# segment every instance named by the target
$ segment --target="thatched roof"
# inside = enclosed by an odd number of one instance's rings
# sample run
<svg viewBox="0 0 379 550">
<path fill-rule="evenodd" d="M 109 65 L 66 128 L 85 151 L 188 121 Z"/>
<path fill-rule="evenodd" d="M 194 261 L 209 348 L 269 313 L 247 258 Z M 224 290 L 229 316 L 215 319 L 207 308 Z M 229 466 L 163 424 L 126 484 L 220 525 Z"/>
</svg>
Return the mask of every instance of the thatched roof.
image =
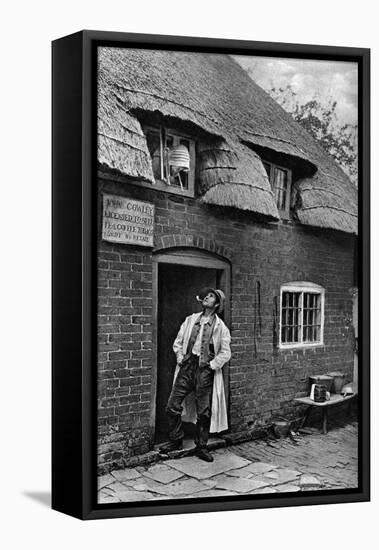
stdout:
<svg viewBox="0 0 379 550">
<path fill-rule="evenodd" d="M 274 101 L 262 90 L 232 58 L 226 55 L 120 48 L 99 48 L 99 124 L 98 161 L 102 164 L 134 178 L 154 181 L 151 160 L 140 122 L 141 113 L 164 117 L 168 120 L 180 122 L 198 136 L 199 172 L 201 201 L 244 209 L 278 219 L 279 215 L 266 173 L 259 156 L 254 152 L 263 148 L 283 154 L 308 166 L 307 179 L 297 182 L 296 213 L 300 223 L 350 232 L 357 231 L 357 192 L 348 178 L 335 162 L 308 133 L 304 130 Z"/>
<path fill-rule="evenodd" d="M 199 165 L 199 188 L 202 202 L 257 212 L 276 219 L 278 214 L 268 178 L 259 156 L 255 152 L 241 144 L 235 143 L 231 145 L 224 141 L 220 141 L 219 144 L 204 142 L 200 144 L 198 153 Z"/>
</svg>

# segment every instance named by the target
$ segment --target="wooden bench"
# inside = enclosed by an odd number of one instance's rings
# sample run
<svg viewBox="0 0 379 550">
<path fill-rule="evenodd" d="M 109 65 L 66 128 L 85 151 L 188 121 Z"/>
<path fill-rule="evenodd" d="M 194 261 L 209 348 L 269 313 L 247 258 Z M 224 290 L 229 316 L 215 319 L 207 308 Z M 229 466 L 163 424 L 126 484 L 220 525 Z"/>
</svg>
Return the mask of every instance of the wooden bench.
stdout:
<svg viewBox="0 0 379 550">
<path fill-rule="evenodd" d="M 308 397 L 300 397 L 293 399 L 297 402 L 303 404 L 308 405 L 305 415 L 300 427 L 304 427 L 309 417 L 310 412 L 313 406 L 322 408 L 322 431 L 325 435 L 328 430 L 327 422 L 328 424 L 328 409 L 332 406 L 344 402 L 349 401 L 358 394 L 354 393 L 345 397 L 339 394 L 331 394 L 330 400 L 320 403 L 313 400 Z"/>
</svg>

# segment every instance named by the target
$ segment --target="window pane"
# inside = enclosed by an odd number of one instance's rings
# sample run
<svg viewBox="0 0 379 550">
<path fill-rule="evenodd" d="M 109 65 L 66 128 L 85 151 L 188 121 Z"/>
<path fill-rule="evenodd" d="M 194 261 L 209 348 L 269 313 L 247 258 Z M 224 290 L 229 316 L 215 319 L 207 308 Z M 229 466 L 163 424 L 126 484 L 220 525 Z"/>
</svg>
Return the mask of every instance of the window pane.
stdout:
<svg viewBox="0 0 379 550">
<path fill-rule="evenodd" d="M 164 179 L 167 179 L 167 171 L 168 155 L 168 151 L 172 148 L 174 144 L 174 140 L 173 136 L 166 134 L 164 138 L 164 145 L 165 143 L 164 150 L 164 165 L 163 167 Z"/>
<path fill-rule="evenodd" d="M 281 189 L 280 188 L 276 188 L 274 192 L 275 192 L 275 198 L 276 204 L 279 210 L 282 210 L 283 197 L 283 193 Z"/>
<path fill-rule="evenodd" d="M 181 171 L 180 174 L 181 179 L 183 188 L 188 189 L 188 172 Z M 184 145 L 187 149 L 190 154 L 191 149 L 190 148 L 190 144 L 189 140 L 182 138 L 179 140 L 180 145 Z M 190 157 L 190 170 L 192 170 L 191 155 Z M 178 180 L 178 178 L 175 179 Z"/>
<path fill-rule="evenodd" d="M 150 154 L 152 160 L 152 164 L 153 172 L 155 179 L 162 179 L 161 168 L 161 149 L 160 130 L 148 130 L 146 133 L 146 138 L 147 144 Z"/>
<path fill-rule="evenodd" d="M 285 192 L 287 189 L 287 182 L 288 178 L 287 177 L 287 172 L 283 170 L 279 169 L 278 170 L 279 174 L 280 186 Z"/>
<path fill-rule="evenodd" d="M 321 306 L 321 295 L 314 293 L 304 293 L 303 325 L 303 340 L 306 342 L 316 342 L 320 341 L 320 337 L 321 331 L 320 332 Z"/>
<path fill-rule="evenodd" d="M 281 328 L 281 343 L 288 344 L 304 343 L 307 344 L 317 343 L 321 341 L 321 305 L 322 295 L 316 291 L 308 292 L 296 292 L 282 291 Z"/>
<path fill-rule="evenodd" d="M 296 343 L 300 341 L 300 310 L 299 306 L 301 293 L 287 292 L 282 292 L 282 303 L 281 320 L 282 324 L 281 339 L 282 343 Z"/>
<path fill-rule="evenodd" d="M 166 146 L 169 150 L 170 149 L 173 147 L 174 143 L 174 137 L 171 135 L 167 134 L 166 139 Z"/>
<path fill-rule="evenodd" d="M 180 183 L 181 181 L 183 189 L 188 189 L 188 173 L 183 171 L 178 172 L 177 168 L 170 167 L 170 184 L 177 187 L 181 187 Z"/>
<path fill-rule="evenodd" d="M 288 311 L 288 325 L 291 326 L 294 324 L 293 321 L 294 312 L 293 308 L 290 308 Z"/>
<path fill-rule="evenodd" d="M 181 137 L 179 141 L 180 145 L 184 145 L 188 150 L 190 153 L 190 142 L 186 139 L 182 138 Z"/>
<path fill-rule="evenodd" d="M 183 171 L 178 172 L 177 167 L 170 167 L 170 185 L 177 187 L 183 187 L 183 189 L 188 189 L 189 183 L 188 173 Z M 167 134 L 166 139 L 166 148 L 170 150 L 179 144 L 185 145 L 190 152 L 190 141 L 173 135 Z M 166 176 L 166 165 L 164 171 Z"/>
<path fill-rule="evenodd" d="M 286 208 L 287 191 L 288 179 L 287 172 L 275 166 L 274 172 L 273 183 L 273 190 L 275 195 L 276 201 L 277 206 L 279 210 L 285 210 Z"/>
</svg>

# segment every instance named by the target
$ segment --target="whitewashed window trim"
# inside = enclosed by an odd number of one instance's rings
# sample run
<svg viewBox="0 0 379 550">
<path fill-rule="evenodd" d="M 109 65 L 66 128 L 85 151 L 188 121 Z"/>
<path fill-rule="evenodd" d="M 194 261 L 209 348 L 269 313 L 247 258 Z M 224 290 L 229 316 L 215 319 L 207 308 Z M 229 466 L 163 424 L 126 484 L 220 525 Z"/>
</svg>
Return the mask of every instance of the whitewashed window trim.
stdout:
<svg viewBox="0 0 379 550">
<path fill-rule="evenodd" d="M 283 284 L 280 289 L 279 339 L 279 349 L 288 350 L 288 349 L 309 348 L 319 347 L 324 345 L 324 322 L 325 300 L 325 289 L 321 286 L 314 283 L 302 281 L 296 281 Z M 300 293 L 299 307 L 300 313 L 300 324 L 298 325 L 301 338 L 301 341 L 297 342 L 282 342 L 282 322 L 283 300 L 283 292 L 296 293 Z M 303 341 L 303 328 L 304 296 L 305 293 L 320 295 L 320 339 L 316 341 Z"/>
</svg>

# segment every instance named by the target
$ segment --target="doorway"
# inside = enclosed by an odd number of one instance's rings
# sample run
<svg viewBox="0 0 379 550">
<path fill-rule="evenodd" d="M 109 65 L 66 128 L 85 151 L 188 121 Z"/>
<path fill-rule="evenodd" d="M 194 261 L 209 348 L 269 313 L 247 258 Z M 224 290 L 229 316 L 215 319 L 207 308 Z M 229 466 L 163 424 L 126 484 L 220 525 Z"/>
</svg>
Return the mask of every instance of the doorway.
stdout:
<svg viewBox="0 0 379 550">
<path fill-rule="evenodd" d="M 230 269 L 228 264 L 220 260 L 210 258 L 208 254 L 192 252 L 188 253 L 161 255 L 157 258 L 155 273 L 157 294 L 156 329 L 156 385 L 155 414 L 154 422 L 155 426 L 155 442 L 159 443 L 167 439 L 167 422 L 165 409 L 171 389 L 176 365 L 176 359 L 172 346 L 181 324 L 189 314 L 201 311 L 201 305 L 197 302 L 196 296 L 203 287 L 220 288 L 229 296 L 228 290 Z M 221 317 L 227 321 L 229 310 L 229 301 Z M 194 425 L 188 424 L 183 427 L 188 434 L 193 431 Z M 224 379 L 227 392 L 227 372 L 224 372 Z"/>
</svg>

